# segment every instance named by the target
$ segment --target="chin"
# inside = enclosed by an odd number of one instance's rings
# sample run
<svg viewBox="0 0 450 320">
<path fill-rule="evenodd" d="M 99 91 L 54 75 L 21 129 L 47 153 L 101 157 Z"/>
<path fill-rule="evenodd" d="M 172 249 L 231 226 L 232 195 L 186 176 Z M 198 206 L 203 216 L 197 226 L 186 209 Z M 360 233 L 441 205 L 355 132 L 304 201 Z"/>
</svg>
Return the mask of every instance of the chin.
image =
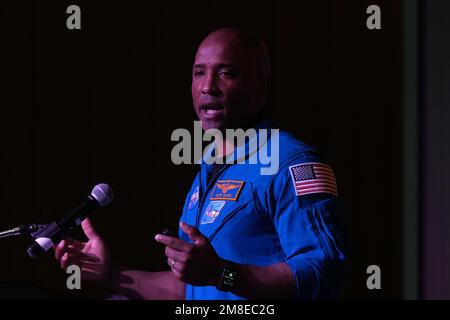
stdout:
<svg viewBox="0 0 450 320">
<path fill-rule="evenodd" d="M 222 125 L 219 125 L 210 123 L 206 123 L 202 125 L 202 128 L 203 130 L 214 129 L 222 130 L 225 129 Z"/>
<path fill-rule="evenodd" d="M 226 129 L 226 127 L 224 123 L 222 122 L 206 120 L 202 120 L 202 128 L 203 130 L 214 129 L 222 130 Z"/>
</svg>

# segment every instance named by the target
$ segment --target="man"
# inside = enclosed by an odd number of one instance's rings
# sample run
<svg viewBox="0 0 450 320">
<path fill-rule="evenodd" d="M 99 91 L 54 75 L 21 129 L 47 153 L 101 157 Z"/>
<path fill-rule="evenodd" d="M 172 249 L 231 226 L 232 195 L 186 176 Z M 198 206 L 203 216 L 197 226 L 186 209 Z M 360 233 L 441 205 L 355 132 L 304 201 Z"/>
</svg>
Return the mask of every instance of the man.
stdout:
<svg viewBox="0 0 450 320">
<path fill-rule="evenodd" d="M 279 147 L 279 169 L 274 175 L 260 175 L 261 164 L 209 164 L 204 160 L 187 197 L 180 220 L 179 238 L 158 234 L 154 240 L 164 245 L 170 272 L 145 272 L 122 267 L 111 267 L 108 250 L 88 219 L 82 222 L 83 229 L 89 240 L 85 244 L 68 237 L 55 248 L 55 256 L 64 270 L 71 264 L 81 265 L 83 279 L 105 283 L 114 291 L 132 298 L 155 299 L 190 299 L 329 298 L 336 297 L 341 287 L 345 258 L 343 244 L 345 238 L 333 172 L 329 166 L 321 162 L 313 149 L 281 131 L 277 136 Z M 231 128 L 270 128 L 270 124 L 262 119 L 266 105 L 270 67 L 267 50 L 263 43 L 241 30 L 228 28 L 215 31 L 205 38 L 198 49 L 193 67 L 192 82 L 192 95 L 194 107 L 204 129 L 217 129 L 221 132 Z M 238 150 L 229 140 L 215 140 L 216 158 L 227 159 Z M 247 146 L 245 156 L 250 157 L 251 148 Z"/>
</svg>

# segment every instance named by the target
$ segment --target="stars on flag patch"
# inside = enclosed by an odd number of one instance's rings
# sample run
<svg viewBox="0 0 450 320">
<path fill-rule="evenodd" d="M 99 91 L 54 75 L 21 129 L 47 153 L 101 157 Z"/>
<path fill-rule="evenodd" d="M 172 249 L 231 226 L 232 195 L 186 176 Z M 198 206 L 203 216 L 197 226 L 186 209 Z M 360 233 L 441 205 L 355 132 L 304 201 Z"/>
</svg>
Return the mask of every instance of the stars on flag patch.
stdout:
<svg viewBox="0 0 450 320">
<path fill-rule="evenodd" d="M 310 163 L 305 163 L 294 165 L 289 167 L 293 182 L 296 194 L 298 196 L 317 193 L 328 193 L 338 196 L 336 182 L 332 168 L 325 164 L 312 162 Z"/>
</svg>

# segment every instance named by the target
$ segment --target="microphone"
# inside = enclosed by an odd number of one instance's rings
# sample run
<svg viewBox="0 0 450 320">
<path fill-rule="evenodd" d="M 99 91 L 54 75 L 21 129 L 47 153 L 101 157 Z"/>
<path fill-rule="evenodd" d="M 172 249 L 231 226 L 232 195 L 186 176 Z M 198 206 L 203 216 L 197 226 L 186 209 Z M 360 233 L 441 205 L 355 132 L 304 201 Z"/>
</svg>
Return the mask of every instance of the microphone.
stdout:
<svg viewBox="0 0 450 320">
<path fill-rule="evenodd" d="M 113 199 L 113 189 L 107 184 L 102 183 L 95 186 L 87 199 L 74 209 L 58 223 L 52 222 L 42 229 L 32 234 L 35 241 L 27 247 L 27 253 L 32 258 L 36 258 L 50 249 L 53 245 L 58 243 L 85 219 L 88 215 L 99 207 L 108 205 Z"/>
</svg>

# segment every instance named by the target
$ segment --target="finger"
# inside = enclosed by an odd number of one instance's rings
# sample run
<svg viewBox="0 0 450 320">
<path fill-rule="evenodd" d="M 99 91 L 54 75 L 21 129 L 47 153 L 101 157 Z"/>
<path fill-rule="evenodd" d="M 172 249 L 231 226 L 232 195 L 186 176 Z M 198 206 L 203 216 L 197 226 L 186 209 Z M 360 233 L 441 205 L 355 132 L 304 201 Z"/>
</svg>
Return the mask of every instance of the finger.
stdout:
<svg viewBox="0 0 450 320">
<path fill-rule="evenodd" d="M 75 242 L 79 242 L 79 241 L 72 238 L 68 236 L 65 236 L 60 242 L 53 245 L 53 248 L 56 249 L 56 247 L 60 244 L 61 244 L 62 241 L 65 241 L 66 244 L 70 244 Z"/>
<path fill-rule="evenodd" d="M 59 261 L 67 250 L 66 246 L 66 242 L 67 241 L 63 240 L 56 246 L 55 245 L 54 251 L 55 249 L 55 259 Z"/>
<path fill-rule="evenodd" d="M 206 237 L 202 234 L 194 227 L 187 224 L 183 222 L 180 222 L 180 226 L 183 231 L 184 232 L 188 235 L 191 240 L 196 244 L 204 243 L 207 241 Z"/>
<path fill-rule="evenodd" d="M 93 254 L 91 254 L 85 253 L 81 251 L 77 251 L 77 253 L 82 261 L 85 261 L 91 263 L 101 263 L 102 260 L 97 256 Z"/>
<path fill-rule="evenodd" d="M 167 262 L 172 271 L 181 275 L 181 270 L 183 269 L 184 265 L 182 262 L 175 260 L 171 260 L 173 259 L 169 258 L 168 257 Z"/>
<path fill-rule="evenodd" d="M 70 264 L 69 253 L 67 252 L 65 252 L 62 257 L 60 261 L 60 265 L 63 270 L 66 270 L 71 263 Z"/>
<path fill-rule="evenodd" d="M 53 243 L 53 249 L 56 250 L 56 248 L 57 248 L 60 243 L 61 245 L 62 240 L 58 243 Z"/>
<path fill-rule="evenodd" d="M 79 241 L 69 237 L 65 237 L 57 246 L 54 246 L 55 254 L 55 259 L 60 260 L 63 254 L 68 251 L 68 249 L 79 251 L 83 249 L 84 245 Z"/>
<path fill-rule="evenodd" d="M 66 236 L 64 240 L 65 240 L 66 244 L 67 247 L 75 249 L 80 250 L 84 247 L 83 243 L 77 240 L 70 237 Z"/>
<path fill-rule="evenodd" d="M 182 252 L 175 250 L 167 246 L 166 245 L 165 252 L 166 257 L 170 258 L 177 261 L 184 262 L 185 262 L 186 259 L 186 255 Z"/>
<path fill-rule="evenodd" d="M 170 268 L 172 268 L 172 264 L 176 264 L 174 262 L 175 260 L 169 257 L 168 259 L 167 257 L 167 264 L 168 264 Z"/>
<path fill-rule="evenodd" d="M 100 238 L 93 225 L 89 218 L 87 218 L 83 220 L 81 224 L 82 224 L 82 228 L 84 232 L 88 239 L 91 239 L 89 240 Z"/>
<path fill-rule="evenodd" d="M 65 270 L 68 266 L 72 265 L 76 265 L 80 267 L 81 267 L 82 261 L 82 255 L 80 251 L 75 251 L 71 249 L 68 249 L 66 253 L 65 252 L 63 256 L 61 259 L 61 265 Z"/>
<path fill-rule="evenodd" d="M 191 246 L 185 242 L 176 238 L 171 237 L 160 234 L 155 235 L 155 240 L 178 251 L 187 251 Z"/>
<path fill-rule="evenodd" d="M 179 268 L 177 261 L 176 263 L 175 263 L 173 268 L 171 268 L 171 270 L 179 280 L 180 279 L 182 278 L 182 274 L 181 273 L 177 268 Z"/>
</svg>

